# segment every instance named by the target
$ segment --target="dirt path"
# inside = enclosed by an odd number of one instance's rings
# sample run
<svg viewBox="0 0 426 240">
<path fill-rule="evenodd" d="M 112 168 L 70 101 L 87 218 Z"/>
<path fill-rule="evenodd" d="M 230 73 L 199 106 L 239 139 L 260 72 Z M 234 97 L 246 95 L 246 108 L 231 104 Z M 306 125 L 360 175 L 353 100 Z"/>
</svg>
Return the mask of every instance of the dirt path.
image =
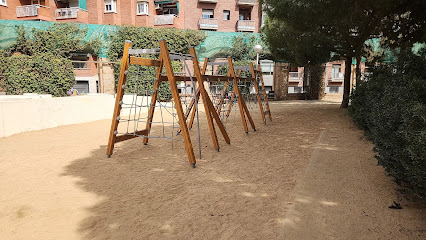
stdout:
<svg viewBox="0 0 426 240">
<path fill-rule="evenodd" d="M 203 155 L 195 170 L 189 167 L 182 143 L 176 142 L 172 149 L 169 141 L 154 138 L 146 147 L 137 138 L 121 143 L 110 160 L 105 157 L 106 143 L 110 121 L 100 121 L 20 134 L 0 139 L 0 239 L 313 239 L 425 239 L 425 209 L 399 198 L 396 191 L 397 186 L 385 176 L 382 168 L 376 165 L 370 143 L 362 138 L 362 133 L 351 124 L 344 110 L 339 109 L 339 105 L 331 102 L 273 102 L 271 106 L 274 120 L 266 126 L 262 125 L 258 112 L 253 113 L 258 131 L 245 134 L 238 118 L 231 117 L 227 124 L 232 145 L 226 145 L 220 135 L 221 153 L 213 149 L 205 121 L 201 122 Z M 393 200 L 401 202 L 404 210 L 387 209 Z M 194 148 L 197 149 L 196 133 L 192 133 Z"/>
</svg>

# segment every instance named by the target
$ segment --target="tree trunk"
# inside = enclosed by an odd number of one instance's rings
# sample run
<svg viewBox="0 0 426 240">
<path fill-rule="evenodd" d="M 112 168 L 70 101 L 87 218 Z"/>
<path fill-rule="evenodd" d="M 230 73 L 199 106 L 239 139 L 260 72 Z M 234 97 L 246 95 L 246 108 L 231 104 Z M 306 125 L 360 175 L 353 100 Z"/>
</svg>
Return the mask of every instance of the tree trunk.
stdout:
<svg viewBox="0 0 426 240">
<path fill-rule="evenodd" d="M 349 104 L 350 87 L 351 73 L 352 56 L 347 56 L 345 59 L 345 65 L 344 84 L 343 99 L 340 107 L 343 108 L 347 108 Z"/>
<path fill-rule="evenodd" d="M 304 96 L 305 100 L 309 100 L 309 91 L 310 93 L 309 80 L 310 75 L 309 70 L 310 72 L 309 66 L 304 66 L 303 79 L 303 88 Z"/>
<path fill-rule="evenodd" d="M 275 62 L 274 67 L 273 80 L 274 100 L 287 100 L 288 94 L 288 65 L 287 63 Z"/>
<path fill-rule="evenodd" d="M 356 86 L 358 86 L 359 82 L 360 84 L 361 78 L 361 57 L 360 55 L 356 57 L 356 71 L 355 69 L 356 75 Z"/>
<path fill-rule="evenodd" d="M 307 98 L 311 100 L 317 100 L 321 99 L 324 95 L 324 73 L 325 69 L 324 65 L 318 64 L 320 65 L 315 65 L 309 66 L 309 85 L 307 93 Z"/>
</svg>

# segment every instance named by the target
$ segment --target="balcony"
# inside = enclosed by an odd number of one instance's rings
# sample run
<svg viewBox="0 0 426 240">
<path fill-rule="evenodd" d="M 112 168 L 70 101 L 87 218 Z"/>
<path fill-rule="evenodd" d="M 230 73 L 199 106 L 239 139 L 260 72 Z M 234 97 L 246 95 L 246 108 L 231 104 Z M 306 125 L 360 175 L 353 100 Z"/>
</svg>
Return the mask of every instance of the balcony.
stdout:
<svg viewBox="0 0 426 240">
<path fill-rule="evenodd" d="M 255 20 L 239 20 L 237 23 L 237 31 L 252 32 L 256 31 L 255 30 Z"/>
<path fill-rule="evenodd" d="M 339 72 L 335 73 L 333 73 L 328 80 L 331 82 L 343 82 L 344 80 L 344 74 Z"/>
<path fill-rule="evenodd" d="M 175 16 L 174 14 L 169 14 L 165 15 L 155 15 L 154 18 L 154 26 L 165 25 L 172 25 L 174 24 L 174 20 Z"/>
<path fill-rule="evenodd" d="M 73 7 L 71 8 L 60 8 L 55 10 L 55 17 L 57 20 L 62 19 L 74 19 L 78 18 L 79 7 Z"/>
<path fill-rule="evenodd" d="M 237 0 L 237 5 L 248 6 L 254 6 L 256 4 L 256 0 Z"/>
<path fill-rule="evenodd" d="M 218 19 L 214 18 L 200 18 L 199 21 L 199 28 L 205 30 L 217 30 L 218 28 Z"/>
<path fill-rule="evenodd" d="M 289 72 L 289 82 L 298 82 L 302 80 L 303 78 L 303 77 L 302 73 L 296 72 Z"/>
<path fill-rule="evenodd" d="M 40 5 L 23 5 L 25 6 L 20 6 L 16 7 L 16 14 L 18 18 L 25 17 L 31 17 L 38 16 L 38 7 L 39 9 Z"/>
<path fill-rule="evenodd" d="M 216 3 L 219 1 L 217 0 L 198 0 L 198 2 L 203 3 Z"/>
</svg>

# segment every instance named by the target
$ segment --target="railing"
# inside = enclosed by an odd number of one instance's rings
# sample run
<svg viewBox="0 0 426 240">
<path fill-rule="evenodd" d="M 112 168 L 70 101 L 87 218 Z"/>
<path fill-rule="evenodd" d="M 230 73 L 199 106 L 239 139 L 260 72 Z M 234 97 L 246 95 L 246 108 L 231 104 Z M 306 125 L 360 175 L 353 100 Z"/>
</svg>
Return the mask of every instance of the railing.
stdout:
<svg viewBox="0 0 426 240">
<path fill-rule="evenodd" d="M 254 32 L 255 30 L 255 21 L 253 20 L 239 20 L 237 24 L 237 31 L 250 31 Z"/>
<path fill-rule="evenodd" d="M 237 0 L 237 4 L 240 5 L 255 5 L 256 1 L 257 0 Z"/>
<path fill-rule="evenodd" d="M 298 72 L 289 72 L 289 78 L 296 79 L 297 79 L 301 78 Z"/>
<path fill-rule="evenodd" d="M 16 7 L 16 14 L 18 18 L 21 17 L 27 17 L 38 16 L 38 7 L 39 9 L 40 5 L 23 5 L 25 6 L 20 6 Z"/>
<path fill-rule="evenodd" d="M 200 18 L 199 21 L 199 28 L 202 29 L 211 29 L 213 30 L 218 29 L 218 19 L 214 18 Z"/>
<path fill-rule="evenodd" d="M 78 7 L 74 7 L 70 8 L 60 8 L 55 10 L 55 15 L 56 19 L 74 19 L 78 17 L 78 13 L 79 9 Z"/>
<path fill-rule="evenodd" d="M 174 24 L 174 20 L 175 16 L 174 14 L 169 14 L 167 15 L 155 15 L 154 18 L 154 25 L 170 25 Z"/>
<path fill-rule="evenodd" d="M 339 72 L 340 73 L 333 74 L 331 75 L 330 80 L 331 81 L 335 81 L 340 82 L 344 80 L 344 74 Z"/>
</svg>

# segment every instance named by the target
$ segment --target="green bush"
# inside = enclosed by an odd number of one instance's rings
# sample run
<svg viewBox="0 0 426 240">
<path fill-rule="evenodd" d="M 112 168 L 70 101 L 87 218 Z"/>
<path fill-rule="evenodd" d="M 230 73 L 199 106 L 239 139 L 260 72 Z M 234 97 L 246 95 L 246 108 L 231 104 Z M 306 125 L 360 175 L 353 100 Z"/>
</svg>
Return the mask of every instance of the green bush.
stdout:
<svg viewBox="0 0 426 240">
<path fill-rule="evenodd" d="M 72 53 L 79 52 L 90 52 L 95 55 L 99 50 L 101 46 L 99 39 L 84 40 L 87 32 L 87 28 L 80 28 L 80 25 L 71 23 L 55 23 L 45 30 L 35 29 L 27 31 L 21 26 L 16 28 L 17 34 L 17 39 L 15 44 L 7 51 L 0 51 L 0 88 L 3 88 L 7 94 L 17 94 L 30 93 L 51 94 L 54 96 L 65 96 L 67 91 L 71 89 L 75 82 L 74 71 L 70 59 Z"/>
<path fill-rule="evenodd" d="M 72 87 L 75 82 L 75 79 L 72 64 L 69 59 L 62 57 L 60 58 L 52 54 L 46 53 L 48 54 L 39 54 L 35 56 L 21 55 L 14 55 L 9 57 L 4 55 L 0 57 L 0 62 L 6 66 L 0 69 L 0 80 L 7 94 L 19 94 L 28 93 L 51 94 L 54 96 L 65 96 L 67 91 Z"/>
<path fill-rule="evenodd" d="M 121 64 L 117 61 L 122 58 L 125 40 L 132 40 L 132 48 L 136 49 L 159 48 L 158 40 L 163 39 L 167 40 L 167 45 L 170 52 L 185 53 L 189 53 L 189 47 L 198 45 L 207 37 L 203 31 L 189 30 L 184 30 L 172 28 L 154 28 L 130 26 L 123 26 L 118 28 L 117 32 L 111 36 L 111 42 L 108 53 L 109 60 L 117 62 L 114 66 L 114 70 L 116 85 L 118 84 L 118 80 Z M 155 78 L 155 71 L 153 67 L 142 67 L 130 66 L 126 84 L 126 93 L 136 93 L 139 95 L 150 95 L 152 90 L 152 85 Z M 171 98 L 171 94 L 169 86 L 165 81 L 160 85 L 159 98 L 162 102 Z M 175 72 L 179 72 L 183 71 L 183 64 L 173 60 L 172 65 Z M 144 78 L 144 83 L 139 82 Z"/>
<path fill-rule="evenodd" d="M 80 28 L 80 24 L 70 23 L 55 23 L 47 28 L 46 30 L 34 29 L 28 32 L 23 26 L 19 26 L 16 28 L 17 34 L 17 39 L 15 44 L 10 48 L 11 52 L 20 52 L 27 55 L 36 55 L 40 53 L 51 53 L 60 56 L 70 57 L 72 53 L 79 52 L 89 52 L 92 54 L 96 55 L 102 46 L 102 44 L 99 38 L 94 38 L 87 41 L 84 40 L 87 33 L 88 28 Z"/>
<path fill-rule="evenodd" d="M 424 199 L 426 191 L 426 70 L 426 51 L 422 51 L 419 55 L 415 55 L 409 50 L 403 50 L 398 55 L 398 59 L 395 63 L 379 66 L 370 71 L 370 75 L 365 82 L 359 83 L 351 97 L 351 105 L 347 108 L 355 123 L 366 131 L 367 136 L 372 140 L 375 145 L 374 149 L 377 153 L 378 164 L 383 165 L 388 174 L 394 177 L 395 181 L 405 189 Z"/>
</svg>

